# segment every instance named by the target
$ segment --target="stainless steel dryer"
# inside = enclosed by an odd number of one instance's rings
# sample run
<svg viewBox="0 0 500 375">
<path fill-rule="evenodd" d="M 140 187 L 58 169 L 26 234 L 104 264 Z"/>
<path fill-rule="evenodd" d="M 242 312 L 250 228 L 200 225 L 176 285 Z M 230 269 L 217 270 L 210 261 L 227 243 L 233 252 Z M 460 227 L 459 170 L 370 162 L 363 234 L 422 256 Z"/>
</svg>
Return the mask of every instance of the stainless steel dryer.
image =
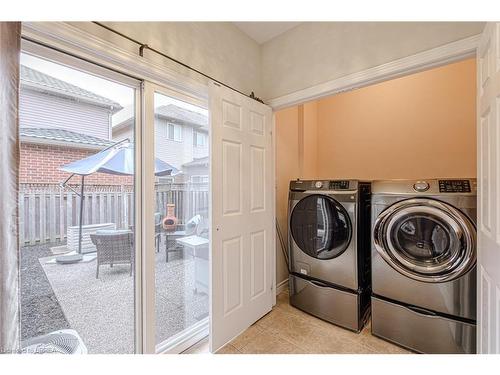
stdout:
<svg viewBox="0 0 500 375">
<path fill-rule="evenodd" d="M 369 211 L 370 195 L 370 184 L 354 180 L 314 181 L 304 181 L 298 180 L 290 182 L 289 203 L 289 240 L 290 276 L 289 281 L 290 301 L 292 305 L 320 318 L 355 331 L 361 331 L 369 311 L 370 233 L 370 215 Z"/>
<path fill-rule="evenodd" d="M 372 333 L 418 352 L 427 353 L 476 353 L 476 181 L 472 179 L 444 179 L 440 180 L 410 181 L 404 180 L 372 182 L 372 240 Z"/>
</svg>

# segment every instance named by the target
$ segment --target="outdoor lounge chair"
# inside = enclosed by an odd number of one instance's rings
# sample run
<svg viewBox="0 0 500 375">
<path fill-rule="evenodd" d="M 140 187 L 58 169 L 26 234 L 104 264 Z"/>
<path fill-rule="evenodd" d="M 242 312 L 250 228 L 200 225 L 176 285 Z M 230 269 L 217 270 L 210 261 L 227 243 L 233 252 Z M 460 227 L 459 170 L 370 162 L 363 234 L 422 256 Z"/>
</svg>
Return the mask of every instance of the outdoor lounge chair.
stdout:
<svg viewBox="0 0 500 375">
<path fill-rule="evenodd" d="M 166 254 L 166 263 L 169 259 L 169 253 L 174 252 L 180 252 L 184 250 L 183 246 L 178 244 L 176 240 L 180 238 L 192 235 L 197 234 L 198 227 L 201 223 L 202 219 L 201 215 L 195 215 L 184 225 L 177 225 L 176 231 L 169 232 L 167 231 L 165 232 L 166 238 L 165 244 Z"/>
<path fill-rule="evenodd" d="M 103 230 L 90 235 L 91 239 L 97 250 L 97 263 L 96 278 L 99 278 L 99 267 L 102 265 L 109 264 L 111 268 L 116 264 L 130 264 L 130 275 L 132 275 L 134 262 L 133 232 L 126 230 Z"/>
</svg>

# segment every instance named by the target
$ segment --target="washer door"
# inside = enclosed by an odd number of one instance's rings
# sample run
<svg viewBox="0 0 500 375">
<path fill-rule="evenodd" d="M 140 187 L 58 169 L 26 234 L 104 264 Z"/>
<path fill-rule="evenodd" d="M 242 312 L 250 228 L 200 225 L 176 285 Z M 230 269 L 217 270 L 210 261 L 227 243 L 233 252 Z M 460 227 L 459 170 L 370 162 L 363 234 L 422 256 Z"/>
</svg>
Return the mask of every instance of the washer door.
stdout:
<svg viewBox="0 0 500 375">
<path fill-rule="evenodd" d="M 348 248 L 352 235 L 351 223 L 347 211 L 341 204 L 331 197 L 325 195 L 313 194 L 303 198 L 293 207 L 290 218 L 290 229 L 292 237 L 298 247 L 306 254 L 314 258 L 323 260 L 335 258 L 339 256 Z"/>
<path fill-rule="evenodd" d="M 426 282 L 443 282 L 452 280 L 459 277 L 467 272 L 476 264 L 476 229 L 468 217 L 459 210 L 450 205 L 443 202 L 431 199 L 409 199 L 394 204 L 380 214 L 377 219 L 374 226 L 374 244 L 376 249 L 389 265 L 402 274 L 416 280 Z"/>
</svg>

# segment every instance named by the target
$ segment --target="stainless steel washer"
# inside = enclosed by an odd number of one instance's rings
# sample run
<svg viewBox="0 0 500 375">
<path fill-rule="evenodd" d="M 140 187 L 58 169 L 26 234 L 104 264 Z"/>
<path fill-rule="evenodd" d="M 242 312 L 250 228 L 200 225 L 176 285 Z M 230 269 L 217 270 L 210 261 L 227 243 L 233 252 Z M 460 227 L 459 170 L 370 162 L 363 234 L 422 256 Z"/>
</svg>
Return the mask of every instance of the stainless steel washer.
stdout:
<svg viewBox="0 0 500 375">
<path fill-rule="evenodd" d="M 370 251 L 369 242 L 369 219 L 370 184 L 353 180 L 343 180 L 301 181 L 290 182 L 289 205 L 289 241 L 290 271 L 290 301 L 292 305 L 328 321 L 356 331 L 361 329 L 368 313 L 369 297 L 369 257 Z"/>
<path fill-rule="evenodd" d="M 443 179 L 441 180 L 409 181 L 404 180 L 372 182 L 372 333 L 418 352 L 431 353 L 475 353 L 476 290 L 476 181 L 472 179 Z"/>
</svg>

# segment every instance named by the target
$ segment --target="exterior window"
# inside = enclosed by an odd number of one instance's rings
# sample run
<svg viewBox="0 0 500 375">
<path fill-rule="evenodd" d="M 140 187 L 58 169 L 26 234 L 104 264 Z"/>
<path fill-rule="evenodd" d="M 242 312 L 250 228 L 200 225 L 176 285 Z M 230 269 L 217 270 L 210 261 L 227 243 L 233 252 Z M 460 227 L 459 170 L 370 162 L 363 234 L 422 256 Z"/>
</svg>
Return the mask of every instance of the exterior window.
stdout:
<svg viewBox="0 0 500 375">
<path fill-rule="evenodd" d="M 206 175 L 194 175 L 192 176 L 191 177 L 191 182 L 194 183 L 208 183 L 208 176 Z"/>
<path fill-rule="evenodd" d="M 193 145 L 196 147 L 204 147 L 206 144 L 206 136 L 204 133 L 196 131 L 194 131 L 193 141 Z"/>
<path fill-rule="evenodd" d="M 167 126 L 167 138 L 178 142 L 182 142 L 182 126 L 177 124 L 168 123 Z"/>
</svg>

